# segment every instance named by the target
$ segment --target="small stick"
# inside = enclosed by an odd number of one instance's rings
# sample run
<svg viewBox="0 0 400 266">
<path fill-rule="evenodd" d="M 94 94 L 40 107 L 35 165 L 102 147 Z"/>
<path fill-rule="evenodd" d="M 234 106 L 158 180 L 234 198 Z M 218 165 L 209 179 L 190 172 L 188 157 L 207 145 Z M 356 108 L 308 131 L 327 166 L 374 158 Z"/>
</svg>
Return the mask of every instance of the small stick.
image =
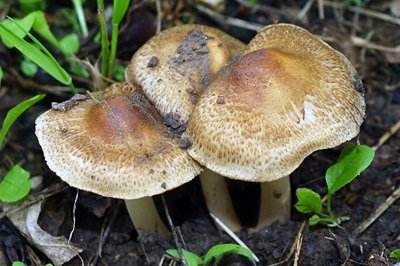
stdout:
<svg viewBox="0 0 400 266">
<path fill-rule="evenodd" d="M 299 235 L 301 236 L 297 239 L 296 244 L 296 249 L 294 261 L 293 266 L 298 266 L 298 264 L 300 256 L 301 248 L 303 240 L 303 235 Z"/>
<path fill-rule="evenodd" d="M 259 260 L 258 258 L 244 242 L 227 226 L 217 217 L 212 213 L 210 212 L 209 214 L 216 224 L 220 227 L 237 243 L 241 246 L 248 249 L 250 251 L 253 258 L 258 264 Z"/>
<path fill-rule="evenodd" d="M 373 148 L 375 151 L 379 148 L 391 137 L 400 130 L 400 120 L 398 120 L 395 124 L 388 129 L 380 138 L 378 142 Z"/>
<path fill-rule="evenodd" d="M 324 1 L 322 0 L 318 0 L 318 6 L 319 18 L 320 20 L 324 20 Z"/>
<path fill-rule="evenodd" d="M 162 19 L 161 6 L 160 0 L 155 0 L 157 15 L 157 22 L 156 33 L 159 33 L 161 30 L 161 23 Z"/>
<path fill-rule="evenodd" d="M 277 263 L 271 264 L 267 266 L 278 266 L 283 264 L 287 264 L 297 249 L 299 240 L 300 238 L 302 239 L 303 237 L 303 233 L 306 222 L 307 221 L 303 221 L 295 238 L 288 254 L 285 259 Z M 301 241 L 302 244 L 302 240 Z"/>
<path fill-rule="evenodd" d="M 302 20 L 307 13 L 310 9 L 315 0 L 308 0 L 307 2 L 301 10 L 297 15 L 296 17 L 298 20 Z"/>
<path fill-rule="evenodd" d="M 357 13 L 377 19 L 395 24 L 400 25 L 400 19 L 394 17 L 386 14 L 371 10 L 359 7 L 353 6 L 349 6 L 341 3 L 330 1 L 325 1 L 323 5 L 336 8 L 343 8 L 347 9 L 352 12 Z"/>
<path fill-rule="evenodd" d="M 375 211 L 370 217 L 358 226 L 354 232 L 357 236 L 361 234 L 379 217 L 389 208 L 391 204 L 393 204 L 396 200 L 400 198 L 400 187 L 398 187 Z"/>
<path fill-rule="evenodd" d="M 181 261 L 184 266 L 188 266 L 188 265 L 185 258 L 183 254 L 182 248 L 179 242 L 178 236 L 176 231 L 171 217 L 169 212 L 167 204 L 165 198 L 163 194 L 161 194 L 161 197 L 165 212 L 166 216 L 172 232 L 176 247 L 181 258 Z"/>
<path fill-rule="evenodd" d="M 99 259 L 102 255 L 102 251 L 105 244 L 109 237 L 112 226 L 114 223 L 118 213 L 121 205 L 121 201 L 119 200 L 118 200 L 112 213 L 110 218 L 106 222 L 103 226 L 100 234 L 100 238 L 97 251 L 95 256 L 92 262 L 93 265 L 97 265 L 98 258 Z"/>
</svg>

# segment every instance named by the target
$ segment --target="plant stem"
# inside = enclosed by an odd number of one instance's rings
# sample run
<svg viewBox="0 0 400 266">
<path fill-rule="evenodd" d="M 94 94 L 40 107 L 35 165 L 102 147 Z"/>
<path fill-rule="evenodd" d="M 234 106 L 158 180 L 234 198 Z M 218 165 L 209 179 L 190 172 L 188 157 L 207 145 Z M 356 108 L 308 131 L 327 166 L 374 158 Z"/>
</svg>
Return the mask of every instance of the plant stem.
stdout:
<svg viewBox="0 0 400 266">
<path fill-rule="evenodd" d="M 109 66 L 109 45 L 107 27 L 104 12 L 104 1 L 102 0 L 97 0 L 98 10 L 98 17 L 100 25 L 101 35 L 101 44 L 102 48 L 101 55 L 102 59 L 101 70 L 102 75 L 105 76 L 107 75 Z"/>
<path fill-rule="evenodd" d="M 77 16 L 79 22 L 83 37 L 85 37 L 85 39 L 88 35 L 88 30 L 82 6 L 82 0 L 72 0 Z"/>
<path fill-rule="evenodd" d="M 118 42 L 119 24 L 112 24 L 112 33 L 111 46 L 111 50 L 110 63 L 108 71 L 108 78 L 112 78 L 114 68 L 116 57 L 117 46 Z"/>
<path fill-rule="evenodd" d="M 331 206 L 332 194 L 328 192 L 327 197 L 327 204 L 326 202 L 327 206 L 327 209 L 329 216 L 333 217 Z"/>
<path fill-rule="evenodd" d="M 71 82 L 69 85 L 70 89 L 73 94 L 78 94 L 78 92 L 72 81 Z"/>
</svg>

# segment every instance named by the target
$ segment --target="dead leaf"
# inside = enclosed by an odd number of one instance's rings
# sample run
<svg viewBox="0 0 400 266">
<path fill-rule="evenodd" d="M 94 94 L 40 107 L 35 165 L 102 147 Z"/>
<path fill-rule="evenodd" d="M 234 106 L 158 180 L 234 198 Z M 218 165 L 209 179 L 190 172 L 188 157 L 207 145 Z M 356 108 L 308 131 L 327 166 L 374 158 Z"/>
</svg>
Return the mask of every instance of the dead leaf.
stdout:
<svg viewBox="0 0 400 266">
<path fill-rule="evenodd" d="M 67 239 L 63 236 L 55 237 L 42 230 L 38 224 L 38 220 L 41 210 L 42 201 L 33 205 L 14 214 L 9 215 L 8 217 L 15 226 L 25 237 L 28 241 L 46 255 L 52 262 L 56 266 L 61 265 L 69 261 L 83 251 L 70 243 L 69 244 Z M 15 206 L 4 204 L 0 207 L 5 211 Z"/>
</svg>

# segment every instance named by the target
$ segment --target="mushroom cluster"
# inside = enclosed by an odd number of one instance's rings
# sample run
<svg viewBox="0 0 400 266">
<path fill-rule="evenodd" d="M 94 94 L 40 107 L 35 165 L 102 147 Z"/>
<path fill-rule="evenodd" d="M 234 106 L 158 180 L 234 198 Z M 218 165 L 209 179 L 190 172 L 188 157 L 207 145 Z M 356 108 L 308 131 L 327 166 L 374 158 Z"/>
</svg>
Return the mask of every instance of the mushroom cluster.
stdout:
<svg viewBox="0 0 400 266">
<path fill-rule="evenodd" d="M 72 186 L 106 196 L 126 199 L 129 212 L 136 228 L 155 231 L 167 236 L 168 231 L 160 218 L 150 197 L 179 186 L 199 175 L 209 210 L 233 230 L 242 228 L 229 194 L 226 178 L 261 183 L 260 209 L 256 229 L 278 220 L 288 220 L 290 212 L 290 187 L 289 176 L 309 154 L 317 150 L 336 146 L 355 137 L 363 120 L 365 108 L 361 81 L 351 63 L 340 53 L 304 29 L 290 24 L 275 24 L 263 28 L 247 46 L 218 30 L 201 25 L 187 25 L 171 28 L 156 35 L 137 51 L 126 71 L 127 83 L 114 84 L 102 91 L 75 96 L 69 101 L 56 105 L 37 119 L 36 132 L 48 165 L 58 176 Z"/>
</svg>

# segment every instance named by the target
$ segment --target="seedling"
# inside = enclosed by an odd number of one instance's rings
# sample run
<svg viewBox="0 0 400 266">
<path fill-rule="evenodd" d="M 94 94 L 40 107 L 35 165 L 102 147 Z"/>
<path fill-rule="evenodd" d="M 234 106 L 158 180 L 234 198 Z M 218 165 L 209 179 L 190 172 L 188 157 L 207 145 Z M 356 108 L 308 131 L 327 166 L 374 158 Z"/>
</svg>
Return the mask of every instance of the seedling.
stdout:
<svg viewBox="0 0 400 266">
<path fill-rule="evenodd" d="M 15 164 L 7 173 L 4 178 L 0 183 L 0 201 L 11 203 L 17 202 L 25 197 L 29 194 L 31 187 L 30 173 L 22 168 L 21 166 Z"/>
<path fill-rule="evenodd" d="M 14 261 L 12 264 L 12 266 L 26 266 L 26 264 L 20 261 Z M 54 265 L 50 263 L 46 263 L 48 264 L 45 264 L 45 266 L 52 266 Z"/>
<path fill-rule="evenodd" d="M 236 244 L 232 244 L 228 243 L 229 244 L 218 244 L 210 248 L 202 258 L 195 254 L 189 251 L 183 249 L 182 252 L 186 262 L 189 266 L 193 266 L 210 265 L 211 262 L 214 261 L 214 266 L 217 266 L 223 257 L 228 254 L 235 254 L 246 257 L 248 259 L 255 265 L 256 263 L 253 257 L 251 252 L 246 248 Z M 165 252 L 178 261 L 182 260 L 180 253 L 177 249 L 170 249 Z"/>
<path fill-rule="evenodd" d="M 307 188 L 297 188 L 296 193 L 298 200 L 294 207 L 300 212 L 313 215 L 309 219 L 309 225 L 324 224 L 331 226 L 337 226 L 342 222 L 349 220 L 349 216 L 341 216 L 337 217 L 332 213 L 331 205 L 333 194 L 350 182 L 369 166 L 373 159 L 375 153 L 373 149 L 365 145 L 357 145 L 353 146 L 348 146 L 343 149 L 336 163 L 329 167 L 325 174 L 325 178 L 327 186 L 326 205 L 326 212 L 323 212 L 324 206 L 319 194 Z"/>
<path fill-rule="evenodd" d="M 397 261 L 400 261 L 400 248 L 394 250 L 390 253 L 389 258 Z"/>
</svg>

